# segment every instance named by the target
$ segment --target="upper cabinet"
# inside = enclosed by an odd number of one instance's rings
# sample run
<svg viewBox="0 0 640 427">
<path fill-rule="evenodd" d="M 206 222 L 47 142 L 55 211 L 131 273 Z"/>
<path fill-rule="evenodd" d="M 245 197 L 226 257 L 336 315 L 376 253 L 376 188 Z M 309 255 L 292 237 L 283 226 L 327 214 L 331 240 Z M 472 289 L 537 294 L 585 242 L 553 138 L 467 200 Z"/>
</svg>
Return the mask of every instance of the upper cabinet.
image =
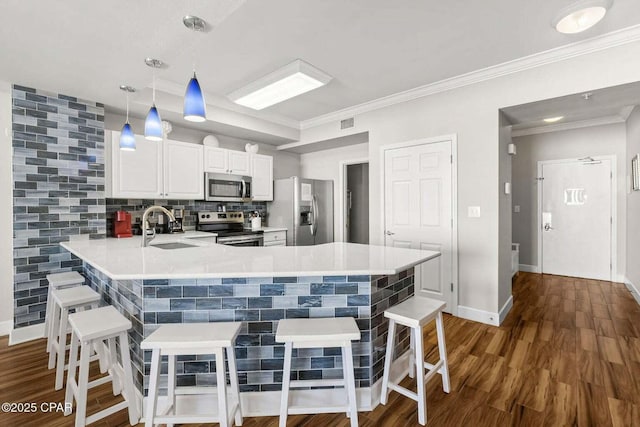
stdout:
<svg viewBox="0 0 640 427">
<path fill-rule="evenodd" d="M 249 176 L 251 171 L 250 168 L 250 159 L 248 153 L 239 151 L 229 150 L 223 148 L 213 147 L 204 147 L 204 171 L 207 172 L 232 174 Z"/>
<path fill-rule="evenodd" d="M 252 193 L 252 200 L 257 201 L 273 201 L 273 157 L 264 155 L 254 154 L 250 156 L 251 158 Z"/>
<path fill-rule="evenodd" d="M 142 135 L 136 135 L 136 151 L 124 151 L 119 149 L 120 132 L 112 131 L 111 146 L 107 160 L 107 196 L 119 198 L 183 199 L 198 200 L 204 199 L 203 157 L 203 146 L 199 145 L 169 140 L 165 140 L 161 142 L 147 141 Z"/>
</svg>

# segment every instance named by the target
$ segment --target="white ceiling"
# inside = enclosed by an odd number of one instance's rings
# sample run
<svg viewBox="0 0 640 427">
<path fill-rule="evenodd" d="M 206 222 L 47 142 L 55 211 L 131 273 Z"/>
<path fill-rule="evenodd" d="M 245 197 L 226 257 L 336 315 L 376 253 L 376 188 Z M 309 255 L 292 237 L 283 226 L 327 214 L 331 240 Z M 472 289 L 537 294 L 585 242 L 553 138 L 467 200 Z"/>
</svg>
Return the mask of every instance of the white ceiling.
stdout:
<svg viewBox="0 0 640 427">
<path fill-rule="evenodd" d="M 562 35 L 549 25 L 555 13 L 573 0 L 488 0 L 473 2 L 467 0 L 429 1 L 403 0 L 187 0 L 105 1 L 67 0 L 60 2 L 41 0 L 1 0 L 0 5 L 0 79 L 102 102 L 110 109 L 123 110 L 125 98 L 118 89 L 119 84 L 128 84 L 140 89 L 132 104 L 133 113 L 143 117 L 150 104 L 151 69 L 142 62 L 146 56 L 163 60 L 169 67 L 157 72 L 158 86 L 165 94 L 166 104 L 158 103 L 160 114 L 177 115 L 181 108 L 180 99 L 191 73 L 194 60 L 208 103 L 228 111 L 233 120 L 223 123 L 224 132 L 233 134 L 233 128 L 243 128 L 242 116 L 250 118 L 256 132 L 275 135 L 270 142 L 278 144 L 294 141 L 299 122 L 341 109 L 454 76 L 613 31 L 640 23 L 640 2 L 636 0 L 617 0 L 604 20 L 594 28 L 577 35 Z M 235 105 L 226 99 L 227 94 L 297 58 L 303 59 L 335 77 L 327 86 L 258 112 Z M 214 26 L 205 34 L 192 33 L 183 26 L 181 19 L 186 14 L 199 15 Z M 214 131 L 222 121 L 211 113 L 217 110 L 210 107 L 206 128 Z"/>
</svg>

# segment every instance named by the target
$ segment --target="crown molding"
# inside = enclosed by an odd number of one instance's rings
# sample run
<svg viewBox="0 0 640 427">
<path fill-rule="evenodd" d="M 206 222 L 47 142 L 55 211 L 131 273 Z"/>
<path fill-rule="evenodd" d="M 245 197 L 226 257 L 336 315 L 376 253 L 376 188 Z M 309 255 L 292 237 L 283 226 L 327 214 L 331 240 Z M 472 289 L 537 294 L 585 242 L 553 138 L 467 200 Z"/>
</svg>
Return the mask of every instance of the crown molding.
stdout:
<svg viewBox="0 0 640 427">
<path fill-rule="evenodd" d="M 555 48 L 450 78 L 411 89 L 357 105 L 339 110 L 300 122 L 300 129 L 302 130 L 365 113 L 371 111 L 420 98 L 515 73 L 595 52 L 615 47 L 640 40 L 640 24 L 598 36 Z"/>
<path fill-rule="evenodd" d="M 207 104 L 209 105 L 262 120 L 298 130 L 300 129 L 300 121 L 283 116 L 271 113 L 257 113 L 248 108 L 239 106 L 221 97 L 208 93 L 204 94 Z M 178 84 L 174 82 L 162 79 L 156 79 L 156 90 L 180 97 L 184 96 L 184 86 Z M 152 90 L 151 85 L 146 88 Z"/>
<path fill-rule="evenodd" d="M 518 130 L 512 130 L 511 137 L 519 137 L 547 133 L 570 130 L 588 127 L 607 125 L 609 124 L 624 123 L 625 119 L 617 115 L 613 115 L 594 119 L 585 120 L 548 125 Z"/>
</svg>

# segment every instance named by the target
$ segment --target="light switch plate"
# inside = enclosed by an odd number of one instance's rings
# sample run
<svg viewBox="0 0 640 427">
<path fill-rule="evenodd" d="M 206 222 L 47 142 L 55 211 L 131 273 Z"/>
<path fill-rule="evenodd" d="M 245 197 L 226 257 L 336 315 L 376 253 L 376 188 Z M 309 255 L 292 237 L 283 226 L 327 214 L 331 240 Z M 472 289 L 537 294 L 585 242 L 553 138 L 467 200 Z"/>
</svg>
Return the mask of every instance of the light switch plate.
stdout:
<svg viewBox="0 0 640 427">
<path fill-rule="evenodd" d="M 520 205 L 515 205 L 514 208 L 514 212 L 516 213 L 520 213 Z"/>
<path fill-rule="evenodd" d="M 469 206 L 468 209 L 468 217 L 471 218 L 479 218 L 481 215 L 481 210 L 479 206 Z"/>
</svg>

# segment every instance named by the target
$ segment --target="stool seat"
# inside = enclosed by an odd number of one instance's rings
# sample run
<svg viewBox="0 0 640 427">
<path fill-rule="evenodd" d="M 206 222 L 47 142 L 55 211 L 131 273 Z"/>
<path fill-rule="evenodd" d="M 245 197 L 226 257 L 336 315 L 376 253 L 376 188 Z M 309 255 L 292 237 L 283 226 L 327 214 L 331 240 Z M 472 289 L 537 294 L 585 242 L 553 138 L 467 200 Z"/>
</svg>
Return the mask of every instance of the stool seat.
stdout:
<svg viewBox="0 0 640 427">
<path fill-rule="evenodd" d="M 302 319 L 285 319 L 279 321 L 276 336 L 276 342 L 294 342 L 294 346 L 299 343 L 306 343 L 336 341 L 336 342 L 360 340 L 360 331 L 354 319 L 349 317 L 343 318 L 324 318 Z"/>
<path fill-rule="evenodd" d="M 79 340 L 83 342 L 113 335 L 131 329 L 132 325 L 131 321 L 126 318 L 112 306 L 106 306 L 86 311 L 75 313 L 69 315 L 69 323 L 74 330 Z"/>
<path fill-rule="evenodd" d="M 231 347 L 239 331 L 241 323 L 236 322 L 218 322 L 214 323 L 164 324 L 141 343 L 141 348 L 146 350 L 158 348 L 165 349 L 186 349 L 224 347 Z"/>
<path fill-rule="evenodd" d="M 85 304 L 89 304 L 97 300 L 100 300 L 100 295 L 88 286 L 81 286 L 77 287 L 57 290 L 52 294 L 55 301 L 62 307 L 66 307 Z"/>
<path fill-rule="evenodd" d="M 84 284 L 84 277 L 79 273 L 75 271 L 70 271 L 68 272 L 55 273 L 46 275 L 46 278 L 50 286 L 56 287 L 61 286 L 65 286 L 79 284 Z"/>
<path fill-rule="evenodd" d="M 384 313 L 385 317 L 392 319 L 401 324 L 411 327 L 415 327 L 422 326 L 430 322 L 440 312 L 444 309 L 446 303 L 441 301 L 423 297 L 414 297 L 406 300 L 401 303 L 387 309 Z"/>
</svg>

